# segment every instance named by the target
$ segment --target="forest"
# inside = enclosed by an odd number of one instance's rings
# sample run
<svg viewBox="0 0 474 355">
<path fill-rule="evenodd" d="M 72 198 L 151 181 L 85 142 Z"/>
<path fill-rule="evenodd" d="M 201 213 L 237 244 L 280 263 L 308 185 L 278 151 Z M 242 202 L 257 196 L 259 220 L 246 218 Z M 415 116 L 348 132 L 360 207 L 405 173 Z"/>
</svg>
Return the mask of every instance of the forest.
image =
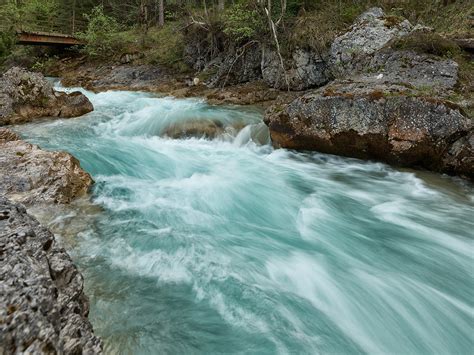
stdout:
<svg viewBox="0 0 474 355">
<path fill-rule="evenodd" d="M 80 50 L 93 60 L 106 61 L 116 60 L 126 53 L 142 53 L 143 62 L 162 65 L 181 71 L 190 70 L 183 59 L 183 48 L 187 42 L 205 39 L 208 55 L 212 57 L 219 53 L 244 49 L 254 43 L 268 44 L 277 48 L 280 56 L 285 57 L 296 48 L 304 48 L 321 52 L 328 46 L 336 35 L 350 26 L 354 19 L 367 8 L 374 5 L 381 6 L 394 19 L 403 18 L 432 27 L 438 32 L 453 37 L 464 37 L 473 13 L 473 3 L 463 0 L 258 0 L 58 0 L 3 0 L 0 4 L 0 58 L 11 56 L 14 49 L 14 32 L 19 30 L 53 32 L 72 34 L 85 40 L 88 44 Z M 45 54 L 37 49 L 21 48 L 13 52 L 15 59 L 31 61 Z"/>
</svg>

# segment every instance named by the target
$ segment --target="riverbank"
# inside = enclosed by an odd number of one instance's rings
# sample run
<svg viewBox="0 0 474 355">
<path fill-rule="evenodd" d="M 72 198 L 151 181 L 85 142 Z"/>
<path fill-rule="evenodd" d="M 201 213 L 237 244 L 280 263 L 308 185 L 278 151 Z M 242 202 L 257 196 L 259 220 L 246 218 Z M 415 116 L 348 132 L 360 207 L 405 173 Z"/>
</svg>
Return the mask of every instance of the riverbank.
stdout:
<svg viewBox="0 0 474 355">
<path fill-rule="evenodd" d="M 45 210 L 54 205 L 67 205 L 77 198 L 87 196 L 93 181 L 90 175 L 81 168 L 79 161 L 70 154 L 63 151 L 46 151 L 21 139 L 19 135 L 7 128 L 0 127 L 0 241 L 2 252 L 0 263 L 0 300 L 2 304 L 1 319 L 1 349 L 7 353 L 81 353 L 94 354 L 102 352 L 102 341 L 94 335 L 92 327 L 88 319 L 89 307 L 88 299 L 83 290 L 84 279 L 67 252 L 59 244 L 55 236 L 27 212 Z M 39 74 L 34 74 L 18 68 L 13 68 L 1 77 L 0 90 L 0 126 L 41 120 L 47 115 L 51 119 L 76 117 L 93 110 L 92 103 L 79 92 L 68 94 L 55 91 L 49 82 Z"/>
<path fill-rule="evenodd" d="M 209 68 L 199 71 L 193 76 L 178 74 L 151 65 L 133 65 L 133 58 L 127 64 L 109 65 L 88 62 L 85 57 L 60 61 L 49 74 L 60 77 L 65 86 L 82 86 L 92 91 L 117 90 L 136 90 L 152 92 L 179 98 L 202 97 L 212 104 L 258 105 L 267 109 L 265 119 L 275 146 L 290 149 L 307 150 L 385 162 L 395 166 L 424 169 L 474 179 L 474 127 L 472 116 L 474 101 L 472 86 L 474 75 L 470 62 L 472 53 L 462 51 L 456 43 L 434 32 L 431 28 L 412 24 L 406 19 L 386 15 L 381 8 L 371 8 L 359 16 L 347 31 L 334 38 L 329 48 L 322 54 L 300 49 L 294 51 L 292 57 L 282 66 L 275 52 L 263 45 L 252 49 L 253 54 L 237 57 L 239 64 L 230 67 L 225 76 L 226 61 L 221 63 L 218 70 L 209 76 Z M 233 80 L 228 82 L 230 72 Z"/>
</svg>

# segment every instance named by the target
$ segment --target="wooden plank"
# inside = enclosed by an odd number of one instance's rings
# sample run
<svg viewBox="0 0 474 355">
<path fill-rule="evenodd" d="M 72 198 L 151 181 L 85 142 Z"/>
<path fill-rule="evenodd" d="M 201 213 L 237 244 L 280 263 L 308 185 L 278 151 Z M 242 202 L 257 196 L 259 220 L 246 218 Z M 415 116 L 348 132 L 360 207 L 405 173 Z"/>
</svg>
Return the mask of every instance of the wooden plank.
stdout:
<svg viewBox="0 0 474 355">
<path fill-rule="evenodd" d="M 86 43 L 72 36 L 68 35 L 55 34 L 38 32 L 30 33 L 22 32 L 17 35 L 18 37 L 17 44 L 34 45 L 55 45 L 62 46 L 83 45 Z"/>
</svg>

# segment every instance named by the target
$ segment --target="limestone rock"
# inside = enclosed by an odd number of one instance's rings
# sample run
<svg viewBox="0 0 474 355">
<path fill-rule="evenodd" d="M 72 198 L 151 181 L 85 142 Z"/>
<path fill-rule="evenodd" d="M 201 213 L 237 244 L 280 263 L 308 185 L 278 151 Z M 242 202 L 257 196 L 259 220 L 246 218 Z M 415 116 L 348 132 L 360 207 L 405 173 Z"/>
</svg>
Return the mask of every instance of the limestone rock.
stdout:
<svg viewBox="0 0 474 355">
<path fill-rule="evenodd" d="M 15 204 L 0 195 L 0 301 L 2 305 L 0 309 L 0 353 L 5 354 L 97 354 L 102 352 L 102 341 L 94 335 L 92 327 L 87 318 L 89 307 L 88 299 L 83 292 L 83 278 L 64 249 L 59 247 L 52 233 L 47 229 L 41 226 L 37 220 L 30 216 L 22 205 Z"/>
<path fill-rule="evenodd" d="M 232 85 L 258 80 L 262 77 L 260 66 L 261 62 L 261 49 L 259 44 L 253 44 L 238 51 L 232 50 L 221 62 L 216 63 L 218 67 L 217 72 L 210 80 L 208 84 L 209 87 L 222 87 Z M 211 63 L 207 66 L 212 68 L 213 63 Z"/>
<path fill-rule="evenodd" d="M 410 23 L 406 20 L 396 19 L 385 16 L 382 9 L 378 8 L 372 8 L 365 12 L 357 19 L 348 32 L 336 38 L 331 46 L 329 57 L 329 64 L 334 75 L 339 76 L 346 74 L 353 70 L 354 66 L 357 62 L 374 53 L 384 47 L 387 43 L 395 38 L 403 36 L 409 33 L 412 27 Z"/>
<path fill-rule="evenodd" d="M 197 120 L 178 123 L 175 123 L 164 129 L 161 135 L 167 137 L 175 139 L 192 138 L 190 137 L 199 138 L 214 139 L 218 137 L 235 136 L 245 125 L 241 122 L 235 122 L 231 124 L 225 124 L 217 120 L 211 119 L 200 119 L 202 120 Z"/>
<path fill-rule="evenodd" d="M 432 170 L 474 178 L 474 171 L 472 142 L 473 122 L 463 114 L 457 106 L 443 99 L 409 95 L 404 86 L 346 81 L 334 83 L 298 98 L 286 106 L 268 109 L 265 120 L 270 129 L 273 142 L 282 147 L 295 149 L 316 150 L 322 152 L 359 158 L 381 160 L 395 165 L 421 167 Z"/>
<path fill-rule="evenodd" d="M 55 91 L 50 83 L 39 73 L 32 73 L 18 67 L 14 67 L 2 75 L 0 82 L 0 126 L 31 121 L 37 118 L 46 117 L 62 117 L 67 118 L 80 116 L 93 110 L 91 102 L 81 92 L 76 92 L 69 94 Z"/>
<path fill-rule="evenodd" d="M 284 74 L 279 57 L 276 51 L 268 47 L 263 50 L 261 66 L 262 74 L 264 81 L 271 87 L 283 90 L 287 90 L 286 76 L 290 90 L 299 91 L 323 85 L 328 81 L 327 71 L 327 67 L 326 63 L 320 55 L 312 51 L 299 49 L 293 52 L 290 60 L 285 61 L 285 68 L 286 72 Z"/>
<path fill-rule="evenodd" d="M 360 66 L 354 71 L 357 73 L 351 76 L 354 81 L 375 82 L 387 84 L 392 83 L 406 86 L 408 88 L 421 90 L 430 95 L 438 94 L 447 96 L 449 90 L 453 90 L 458 80 L 458 74 L 459 66 L 454 60 L 411 51 L 399 51 L 388 48 L 376 53 L 364 63 L 359 63 Z M 378 76 L 379 80 L 373 80 Z"/>
<path fill-rule="evenodd" d="M 66 152 L 54 152 L 41 150 L 38 146 L 30 144 L 19 139 L 17 135 L 8 129 L 0 129 L 0 194 L 5 195 L 17 201 L 28 204 L 39 203 L 68 203 L 76 197 L 85 195 L 93 182 L 89 174 L 81 169 L 79 161 Z"/>
</svg>

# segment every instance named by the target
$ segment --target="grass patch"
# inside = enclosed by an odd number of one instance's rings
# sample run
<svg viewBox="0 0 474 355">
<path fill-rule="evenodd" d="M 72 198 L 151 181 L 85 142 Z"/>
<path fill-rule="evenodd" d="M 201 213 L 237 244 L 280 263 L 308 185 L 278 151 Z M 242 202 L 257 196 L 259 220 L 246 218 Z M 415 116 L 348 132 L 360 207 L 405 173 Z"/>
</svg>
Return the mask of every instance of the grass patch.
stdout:
<svg viewBox="0 0 474 355">
<path fill-rule="evenodd" d="M 189 69 L 183 61 L 184 45 L 184 35 L 179 29 L 179 23 L 175 22 L 166 24 L 163 28 L 154 28 L 150 29 L 146 39 L 145 48 L 145 60 L 150 64 L 157 64 L 182 72 L 188 71 Z"/>
<path fill-rule="evenodd" d="M 460 49 L 458 45 L 452 41 L 434 33 L 414 32 L 414 33 L 400 38 L 391 43 L 390 46 L 395 49 L 402 50 L 412 50 L 421 53 L 435 55 L 441 57 L 454 58 L 460 54 Z"/>
</svg>

